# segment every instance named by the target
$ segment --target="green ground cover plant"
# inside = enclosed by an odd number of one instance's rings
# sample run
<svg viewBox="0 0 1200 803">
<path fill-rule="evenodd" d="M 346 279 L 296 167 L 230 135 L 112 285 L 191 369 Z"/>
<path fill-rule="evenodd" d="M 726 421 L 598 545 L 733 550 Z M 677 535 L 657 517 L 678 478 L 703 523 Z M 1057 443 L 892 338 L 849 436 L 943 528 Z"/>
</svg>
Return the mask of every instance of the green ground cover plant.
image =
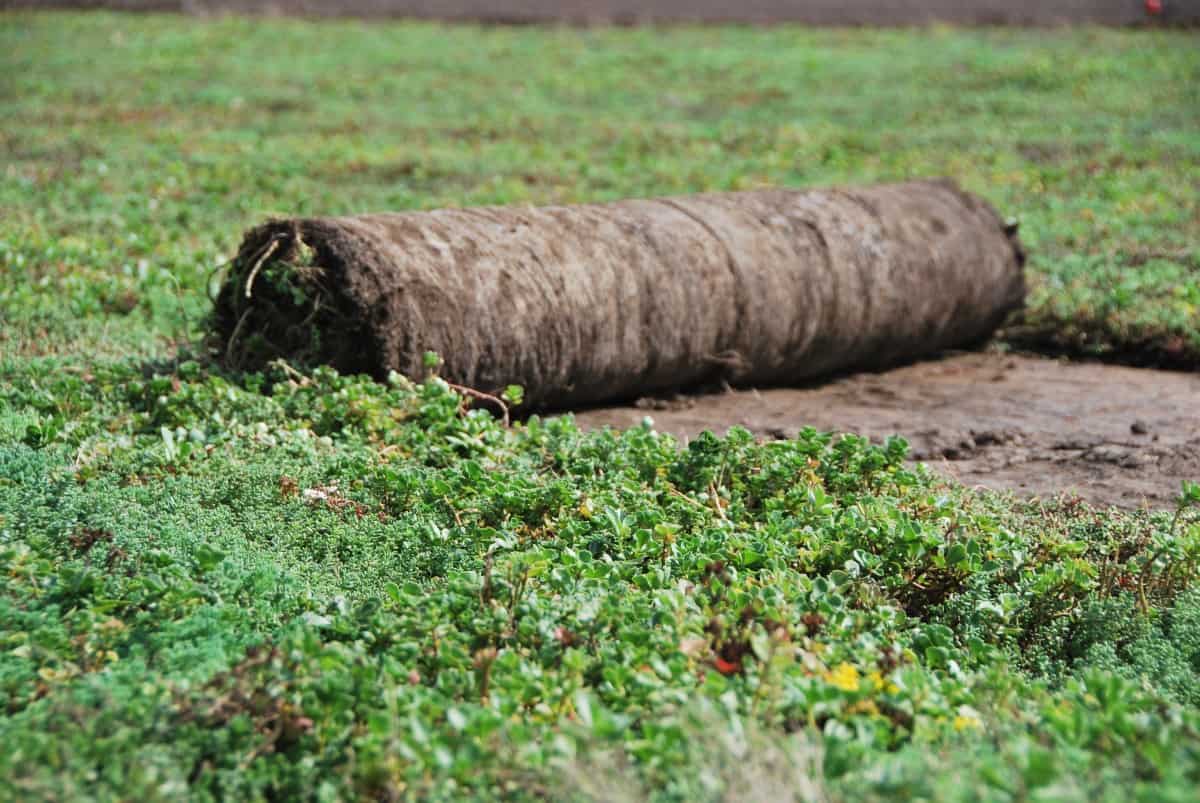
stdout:
<svg viewBox="0 0 1200 803">
<path fill-rule="evenodd" d="M 208 295 L 241 230 L 266 215 L 598 199 L 785 183 L 815 184 L 947 172 L 1019 217 L 1033 254 L 1031 307 L 1009 331 L 1010 343 L 1191 366 L 1200 352 L 1197 181 L 1200 177 L 1200 52 L 1191 33 L 1080 31 L 543 30 L 129 16 L 0 14 L 0 277 L 0 799 L 532 798 L 730 800 L 771 792 L 824 800 L 1191 800 L 1200 777 L 1200 487 L 1185 485 L 1176 510 L 1130 513 L 970 492 L 905 464 L 905 446 L 809 431 L 761 444 L 742 431 L 681 445 L 651 427 L 581 434 L 568 418 L 503 424 L 432 375 L 381 382 L 277 365 L 262 374 L 225 373 L 202 358 Z"/>
<path fill-rule="evenodd" d="M 1078 504 L 1042 505 L 976 496 L 904 467 L 905 446 L 804 431 L 791 440 L 757 444 L 744 430 L 680 445 L 648 427 L 581 434 L 567 418 L 504 426 L 485 410 L 464 411 L 464 401 L 436 376 L 417 386 L 399 376 L 388 386 L 335 374 L 220 377 L 191 362 L 148 381 L 115 373 L 13 383 L 4 395 L 6 446 L 0 468 L 2 538 L 0 774 L 19 796 L 280 797 L 532 796 L 573 791 L 564 781 L 594 761 L 627 761 L 629 778 L 667 800 L 738 796 L 725 778 L 693 769 L 708 760 L 694 734 L 708 730 L 789 732 L 822 755 L 810 778 L 836 800 L 900 794 L 950 798 L 1092 797 L 1120 787 L 1150 799 L 1190 794 L 1200 776 L 1200 638 L 1198 487 L 1188 486 L 1176 513 L 1100 514 Z"/>
</svg>

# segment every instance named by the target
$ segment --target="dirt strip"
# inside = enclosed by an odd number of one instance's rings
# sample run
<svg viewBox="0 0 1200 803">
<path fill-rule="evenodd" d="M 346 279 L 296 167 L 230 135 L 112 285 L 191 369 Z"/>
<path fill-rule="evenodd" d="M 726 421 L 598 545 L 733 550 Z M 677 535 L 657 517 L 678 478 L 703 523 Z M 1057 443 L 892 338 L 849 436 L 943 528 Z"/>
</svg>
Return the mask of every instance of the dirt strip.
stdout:
<svg viewBox="0 0 1200 803">
<path fill-rule="evenodd" d="M 967 485 L 1013 491 L 1029 497 L 1072 493 L 1100 505 L 1169 507 L 1183 480 L 1200 480 L 1200 375 L 987 353 L 955 356 L 876 374 L 860 374 L 808 389 L 749 390 L 701 396 L 642 400 L 634 405 L 576 412 L 576 420 L 584 428 L 632 426 L 650 415 L 656 429 L 687 439 L 707 429 L 720 433 L 737 424 L 764 438 L 787 438 L 808 424 L 822 430 L 855 432 L 879 441 L 896 432 L 911 442 L 913 458 Z"/>
<path fill-rule="evenodd" d="M 829 26 L 908 26 L 940 22 L 965 25 L 1003 25 L 1036 26 L 1066 24 L 1130 25 L 1147 24 L 1200 24 L 1200 3 L 1196 0 L 1163 0 L 1161 12 L 1151 17 L 1141 0 L 901 0 L 743 0 L 737 4 L 721 0 L 0 0 L 0 8 L 100 8 L 130 10 L 160 10 L 207 14 L 223 12 L 315 16 L 402 17 L 454 21 L 505 23 L 640 24 L 660 22 L 741 23 L 759 24 L 788 23 Z"/>
</svg>

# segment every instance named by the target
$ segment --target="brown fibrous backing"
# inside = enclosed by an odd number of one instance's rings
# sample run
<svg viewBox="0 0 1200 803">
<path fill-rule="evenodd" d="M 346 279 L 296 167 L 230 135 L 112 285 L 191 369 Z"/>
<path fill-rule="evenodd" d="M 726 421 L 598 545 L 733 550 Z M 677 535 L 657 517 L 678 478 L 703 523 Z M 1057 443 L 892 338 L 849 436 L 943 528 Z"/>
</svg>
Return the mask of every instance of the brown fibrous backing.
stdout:
<svg viewBox="0 0 1200 803">
<path fill-rule="evenodd" d="M 573 406 L 722 381 L 742 385 L 786 385 L 852 369 L 873 369 L 984 341 L 1025 299 L 1024 253 L 1015 232 L 987 202 L 941 179 L 862 187 L 813 190 L 776 189 L 572 206 L 475 208 L 270 221 L 247 232 L 217 300 L 213 326 L 224 357 L 237 368 L 258 368 L 274 358 L 385 377 L 392 370 L 418 379 L 426 374 L 426 352 L 440 355 L 439 374 L 450 382 L 489 392 L 520 384 L 528 408 Z"/>
</svg>

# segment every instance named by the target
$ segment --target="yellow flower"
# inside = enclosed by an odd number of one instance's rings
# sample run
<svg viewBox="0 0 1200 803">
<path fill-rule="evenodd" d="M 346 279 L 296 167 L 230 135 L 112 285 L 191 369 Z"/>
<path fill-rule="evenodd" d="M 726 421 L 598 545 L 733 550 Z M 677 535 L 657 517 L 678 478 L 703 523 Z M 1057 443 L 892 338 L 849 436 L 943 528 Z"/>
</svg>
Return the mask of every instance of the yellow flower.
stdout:
<svg viewBox="0 0 1200 803">
<path fill-rule="evenodd" d="M 860 676 L 857 668 L 844 661 L 832 670 L 824 673 L 825 681 L 838 688 L 847 691 L 858 691 L 860 682 Z"/>
<path fill-rule="evenodd" d="M 953 726 L 956 731 L 962 731 L 968 729 L 976 729 L 981 728 L 981 724 L 978 718 L 972 714 L 960 713 L 954 717 Z"/>
<path fill-rule="evenodd" d="M 893 682 L 884 678 L 880 672 L 876 670 L 869 673 L 868 678 L 872 686 L 873 690 L 877 692 L 883 690 L 890 694 L 894 694 L 899 691 L 899 687 Z"/>
</svg>

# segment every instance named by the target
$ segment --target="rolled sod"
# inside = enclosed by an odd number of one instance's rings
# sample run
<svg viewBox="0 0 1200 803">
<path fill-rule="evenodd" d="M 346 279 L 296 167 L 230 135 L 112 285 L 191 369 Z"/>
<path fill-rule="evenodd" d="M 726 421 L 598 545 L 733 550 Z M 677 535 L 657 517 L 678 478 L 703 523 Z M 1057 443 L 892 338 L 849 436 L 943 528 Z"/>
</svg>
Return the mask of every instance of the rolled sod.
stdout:
<svg viewBox="0 0 1200 803">
<path fill-rule="evenodd" d="M 440 355 L 439 374 L 449 381 L 488 393 L 520 384 L 529 408 L 580 405 L 723 381 L 743 385 L 787 385 L 846 370 L 878 368 L 985 341 L 1024 298 L 1023 250 L 1015 232 L 988 203 L 943 179 L 863 187 L 809 190 L 778 189 L 572 206 L 474 208 L 269 221 L 247 233 L 217 300 L 213 322 L 223 355 L 237 367 L 254 368 L 281 357 L 300 365 L 330 364 L 342 371 L 426 376 L 426 352 Z"/>
</svg>

